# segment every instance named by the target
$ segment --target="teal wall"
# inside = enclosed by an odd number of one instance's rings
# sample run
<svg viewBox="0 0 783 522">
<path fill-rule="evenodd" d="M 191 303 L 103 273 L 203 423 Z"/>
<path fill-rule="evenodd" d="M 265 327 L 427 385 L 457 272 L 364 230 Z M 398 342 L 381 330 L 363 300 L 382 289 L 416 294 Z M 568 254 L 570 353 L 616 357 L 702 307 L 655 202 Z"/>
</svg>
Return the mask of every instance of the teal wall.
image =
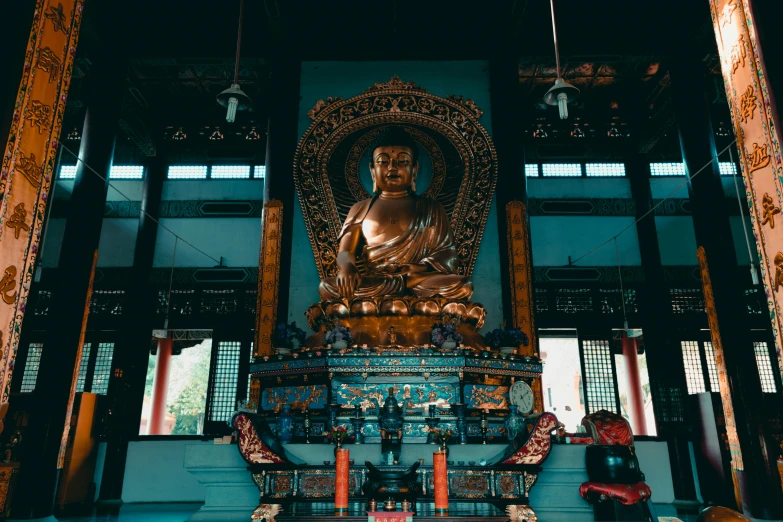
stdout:
<svg viewBox="0 0 783 522">
<path fill-rule="evenodd" d="M 312 122 L 306 114 L 319 99 L 338 96 L 346 99 L 360 94 L 375 83 L 388 81 L 395 73 L 404 81 L 413 81 L 431 93 L 441 96 L 454 94 L 473 99 L 485 113 L 479 120 L 491 135 L 491 126 L 488 63 L 483 61 L 437 62 L 401 62 L 303 62 L 302 69 L 299 116 L 299 136 L 303 134 Z M 319 278 L 298 198 L 294 210 L 294 232 L 292 252 L 291 285 L 289 295 L 289 321 L 304 321 L 304 312 L 310 305 L 319 301 L 318 290 Z M 475 290 L 473 301 L 481 303 L 487 308 L 486 327 L 494 327 L 502 322 L 502 311 L 500 273 L 498 258 L 497 209 L 493 201 L 473 274 Z"/>
</svg>

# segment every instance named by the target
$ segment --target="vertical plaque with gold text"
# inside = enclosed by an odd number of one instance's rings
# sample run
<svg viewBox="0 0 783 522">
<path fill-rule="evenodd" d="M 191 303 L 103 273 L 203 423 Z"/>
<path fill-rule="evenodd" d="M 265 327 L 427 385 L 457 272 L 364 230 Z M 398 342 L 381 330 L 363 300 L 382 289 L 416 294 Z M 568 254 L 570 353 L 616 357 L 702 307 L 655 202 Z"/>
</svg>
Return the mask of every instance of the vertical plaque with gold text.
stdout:
<svg viewBox="0 0 783 522">
<path fill-rule="evenodd" d="M 280 265 L 280 254 L 283 212 L 283 203 L 278 200 L 270 200 L 264 206 L 262 221 L 262 238 L 259 263 L 258 286 L 256 314 L 255 356 L 272 354 L 272 335 L 275 325 L 278 300 Z"/>
<path fill-rule="evenodd" d="M 48 201 L 58 143 L 82 16 L 83 0 L 38 0 L 36 7 L 24 63 L 24 67 L 0 169 L 0 345 L 2 352 L 0 359 L 0 402 L 8 402 L 14 360 L 16 355 L 29 290 L 32 282 L 46 206 Z"/>
<path fill-rule="evenodd" d="M 752 0 L 710 0 L 712 19 L 719 52 L 727 97 L 732 117 L 743 176 L 763 278 L 778 357 L 781 362 L 781 334 L 779 319 L 781 311 L 781 291 L 783 287 L 783 218 L 781 214 L 783 163 L 781 156 L 779 123 L 774 117 L 751 9 Z"/>
</svg>

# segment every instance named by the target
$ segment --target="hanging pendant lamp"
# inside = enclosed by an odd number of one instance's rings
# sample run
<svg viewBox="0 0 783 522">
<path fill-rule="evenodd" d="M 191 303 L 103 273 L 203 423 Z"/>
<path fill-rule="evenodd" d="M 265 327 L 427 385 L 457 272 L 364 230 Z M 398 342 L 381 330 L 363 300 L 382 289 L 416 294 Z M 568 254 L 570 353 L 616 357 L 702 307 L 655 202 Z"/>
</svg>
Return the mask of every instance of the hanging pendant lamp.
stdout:
<svg viewBox="0 0 783 522">
<path fill-rule="evenodd" d="M 551 106 L 557 105 L 559 109 L 560 119 L 568 119 L 568 103 L 573 101 L 579 96 L 579 89 L 563 80 L 561 73 L 559 50 L 557 38 L 556 22 L 554 8 L 554 0 L 550 0 L 550 4 L 552 17 L 553 35 L 555 49 L 557 70 L 557 78 L 554 85 L 548 90 L 544 97 L 544 102 Z"/>
<path fill-rule="evenodd" d="M 240 50 L 241 44 L 244 0 L 240 0 L 240 9 L 236 53 L 235 68 L 233 82 L 231 86 L 217 95 L 217 102 L 222 106 L 227 108 L 227 113 L 226 118 L 227 122 L 232 123 L 235 121 L 237 111 L 251 109 L 252 105 L 252 101 L 248 95 L 242 91 L 238 83 L 239 68 Z"/>
</svg>

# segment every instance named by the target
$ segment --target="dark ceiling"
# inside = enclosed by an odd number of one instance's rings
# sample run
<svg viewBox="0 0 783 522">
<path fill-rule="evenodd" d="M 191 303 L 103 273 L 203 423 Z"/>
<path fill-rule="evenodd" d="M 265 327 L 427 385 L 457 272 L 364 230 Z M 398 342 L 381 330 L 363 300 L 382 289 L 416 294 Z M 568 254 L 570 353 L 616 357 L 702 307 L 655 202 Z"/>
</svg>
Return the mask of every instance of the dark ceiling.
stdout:
<svg viewBox="0 0 783 522">
<path fill-rule="evenodd" d="M 128 88 L 123 115 L 139 151 L 165 139 L 181 126 L 193 137 L 207 138 L 218 125 L 227 139 L 218 146 L 229 147 L 229 137 L 234 137 L 234 148 L 253 126 L 263 132 L 269 96 L 269 61 L 279 57 L 298 57 L 304 60 L 434 60 L 487 59 L 502 53 L 519 58 L 519 100 L 529 121 L 522 123 L 530 133 L 542 124 L 550 130 L 549 138 L 566 138 L 575 123 L 585 128 L 586 137 L 604 137 L 610 127 L 621 126 L 626 134 L 631 112 L 645 112 L 651 128 L 638 131 L 664 156 L 674 141 L 663 139 L 671 123 L 666 62 L 674 47 L 672 35 L 685 26 L 697 38 L 692 41 L 711 69 L 718 72 L 707 2 L 686 2 L 692 13 L 671 2 L 645 2 L 622 0 L 555 0 L 564 77 L 582 91 L 568 123 L 558 121 L 555 110 L 544 105 L 541 99 L 556 77 L 550 12 L 548 0 L 494 0 L 468 3 L 443 0 L 370 2 L 357 0 L 246 0 L 239 76 L 241 86 L 255 102 L 254 113 L 241 113 L 233 126 L 224 123 L 225 111 L 215 103 L 215 95 L 230 85 L 233 74 L 239 0 L 216 2 L 86 0 L 84 24 L 65 125 L 78 126 L 83 111 L 82 84 L 95 58 L 107 52 L 113 55 L 126 54 L 130 59 Z M 720 102 L 722 87 L 716 89 L 715 98 Z"/>
</svg>

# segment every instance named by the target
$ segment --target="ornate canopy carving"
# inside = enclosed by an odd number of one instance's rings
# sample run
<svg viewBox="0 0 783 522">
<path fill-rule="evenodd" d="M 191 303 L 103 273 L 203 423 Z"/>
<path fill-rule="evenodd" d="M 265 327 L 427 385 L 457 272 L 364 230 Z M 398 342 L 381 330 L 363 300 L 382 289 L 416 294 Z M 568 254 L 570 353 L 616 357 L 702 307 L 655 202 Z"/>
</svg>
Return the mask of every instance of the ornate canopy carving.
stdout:
<svg viewBox="0 0 783 522">
<path fill-rule="evenodd" d="M 320 277 L 334 276 L 339 231 L 351 206 L 356 202 L 372 196 L 361 183 L 361 175 L 369 176 L 368 167 L 362 159 L 375 134 L 384 126 L 400 125 L 409 133 L 429 158 L 432 165 L 432 178 L 423 195 L 440 201 L 449 216 L 455 237 L 459 261 L 458 273 L 471 276 L 497 181 L 497 157 L 491 138 L 478 119 L 483 112 L 472 101 L 455 96 L 444 98 L 429 93 L 414 83 L 404 82 L 395 76 L 388 82 L 375 84 L 359 95 L 346 100 L 335 98 L 320 99 L 308 115 L 313 121 L 299 142 L 294 161 L 294 178 Z"/>
</svg>

